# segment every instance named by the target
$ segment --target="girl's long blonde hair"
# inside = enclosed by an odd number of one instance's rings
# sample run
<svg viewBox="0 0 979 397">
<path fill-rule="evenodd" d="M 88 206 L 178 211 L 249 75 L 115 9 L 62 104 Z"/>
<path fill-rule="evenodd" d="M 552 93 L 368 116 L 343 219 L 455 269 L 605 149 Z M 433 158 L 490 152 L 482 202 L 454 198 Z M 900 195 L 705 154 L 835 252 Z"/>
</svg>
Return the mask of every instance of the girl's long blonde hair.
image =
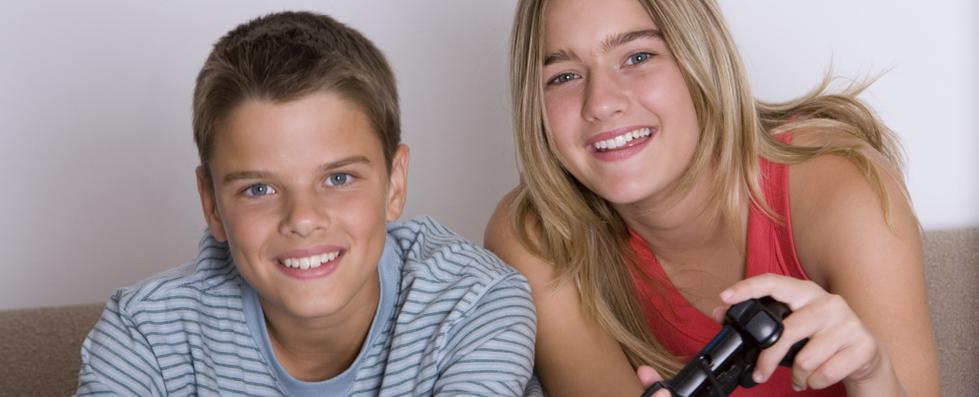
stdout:
<svg viewBox="0 0 979 397">
<path fill-rule="evenodd" d="M 859 138 L 899 167 L 901 160 L 895 137 L 856 96 L 867 86 L 857 85 L 836 94 L 827 94 L 830 78 L 802 97 L 783 103 L 764 103 L 753 98 L 740 58 L 715 0 L 639 0 L 661 32 L 686 81 L 699 120 L 700 138 L 694 157 L 677 185 L 675 198 L 687 192 L 700 177 L 710 178 L 712 204 L 723 216 L 733 216 L 748 199 L 774 219 L 780 218 L 769 209 L 759 186 L 759 156 L 783 164 L 795 164 L 821 154 L 834 153 L 853 160 L 876 189 L 886 216 L 888 207 L 887 196 L 878 167 L 855 146 L 833 144 L 816 147 L 793 146 L 773 138 L 782 131 L 833 130 Z M 543 105 L 543 17 L 549 0 L 523 0 L 518 5 L 513 28 L 510 66 L 515 135 L 521 181 L 511 207 L 511 223 L 519 240 L 531 252 L 558 267 L 563 279 L 576 284 L 584 310 L 619 342 L 633 366 L 651 365 L 666 376 L 672 376 L 679 367 L 678 359 L 670 354 L 651 336 L 630 278 L 629 231 L 624 221 L 608 202 L 586 188 L 564 170 L 548 143 Z"/>
</svg>

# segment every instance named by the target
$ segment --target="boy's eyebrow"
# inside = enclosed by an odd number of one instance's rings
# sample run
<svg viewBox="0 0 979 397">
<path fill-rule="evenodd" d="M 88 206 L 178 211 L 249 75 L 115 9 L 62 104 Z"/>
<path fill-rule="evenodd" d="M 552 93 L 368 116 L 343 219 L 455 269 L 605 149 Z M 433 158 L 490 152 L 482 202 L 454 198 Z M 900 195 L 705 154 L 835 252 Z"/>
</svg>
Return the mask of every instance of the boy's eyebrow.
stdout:
<svg viewBox="0 0 979 397">
<path fill-rule="evenodd" d="M 222 184 L 226 184 L 237 180 L 246 179 L 270 179 L 274 174 L 262 171 L 247 170 L 245 171 L 237 171 L 226 174 L 222 180 Z M 319 171 L 323 172 L 353 164 L 361 163 L 370 164 L 371 162 L 366 156 L 360 155 L 355 155 L 332 162 L 324 164 L 319 167 Z"/>
<path fill-rule="evenodd" d="M 359 163 L 363 163 L 368 165 L 372 162 L 365 156 L 361 155 L 355 155 L 342 159 L 332 162 L 324 164 L 320 166 L 320 170 L 327 171 L 338 168 L 353 164 Z"/>
<path fill-rule="evenodd" d="M 272 174 L 267 172 L 259 171 L 237 171 L 226 174 L 222 180 L 222 184 L 227 184 L 234 181 L 238 180 L 247 179 L 268 179 Z"/>
<path fill-rule="evenodd" d="M 603 51 L 607 52 L 611 49 L 641 38 L 657 38 L 662 39 L 662 33 L 657 29 L 647 29 L 643 30 L 621 33 L 612 35 L 605 39 L 601 44 Z M 573 52 L 569 52 L 564 50 L 560 50 L 547 54 L 544 58 L 543 65 L 546 66 L 557 62 L 569 60 L 574 57 Z"/>
</svg>

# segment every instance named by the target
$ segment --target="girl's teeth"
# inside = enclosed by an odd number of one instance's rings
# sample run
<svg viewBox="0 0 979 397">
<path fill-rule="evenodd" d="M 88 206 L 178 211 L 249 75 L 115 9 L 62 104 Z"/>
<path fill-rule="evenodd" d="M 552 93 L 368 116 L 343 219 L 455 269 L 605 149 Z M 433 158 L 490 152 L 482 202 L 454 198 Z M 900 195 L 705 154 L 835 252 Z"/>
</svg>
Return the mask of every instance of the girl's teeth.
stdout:
<svg viewBox="0 0 979 397">
<path fill-rule="evenodd" d="M 651 130 L 648 128 L 640 128 L 642 129 L 633 130 L 621 135 L 594 143 L 593 147 L 599 151 L 604 151 L 616 149 L 624 146 L 630 142 L 636 139 L 647 137 L 651 135 Z"/>
</svg>

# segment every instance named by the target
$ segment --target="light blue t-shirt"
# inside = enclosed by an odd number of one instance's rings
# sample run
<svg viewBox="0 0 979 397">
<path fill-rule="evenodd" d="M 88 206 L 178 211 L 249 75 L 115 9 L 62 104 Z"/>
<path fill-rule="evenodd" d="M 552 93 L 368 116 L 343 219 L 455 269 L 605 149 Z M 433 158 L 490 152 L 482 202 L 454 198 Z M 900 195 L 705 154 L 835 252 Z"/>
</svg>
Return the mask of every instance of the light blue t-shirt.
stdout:
<svg viewBox="0 0 979 397">
<path fill-rule="evenodd" d="M 374 318 L 360 353 L 347 370 L 328 380 L 304 383 L 288 374 L 274 357 L 257 292 L 239 275 L 226 245 L 207 235 L 201 240 L 199 256 L 194 261 L 114 293 L 101 318 L 83 343 L 78 395 L 223 395 L 273 396 L 474 395 L 512 396 L 540 394 L 539 384 L 531 381 L 536 323 L 527 280 L 487 251 L 469 243 L 429 217 L 402 223 L 390 222 L 384 252 L 378 266 L 381 294 Z"/>
</svg>

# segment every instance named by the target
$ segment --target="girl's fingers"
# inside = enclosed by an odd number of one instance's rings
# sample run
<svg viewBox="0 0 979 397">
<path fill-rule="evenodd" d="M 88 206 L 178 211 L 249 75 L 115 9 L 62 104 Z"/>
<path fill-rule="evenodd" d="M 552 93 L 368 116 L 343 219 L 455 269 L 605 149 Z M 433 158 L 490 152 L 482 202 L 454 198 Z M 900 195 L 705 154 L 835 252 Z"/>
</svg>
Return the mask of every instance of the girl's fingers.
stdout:
<svg viewBox="0 0 979 397">
<path fill-rule="evenodd" d="M 726 305 L 725 306 L 721 306 L 714 308 L 712 312 L 711 317 L 715 322 L 722 323 L 724 320 L 725 314 L 727 310 L 730 306 Z"/>
<path fill-rule="evenodd" d="M 819 345 L 824 350 L 808 352 L 804 355 L 800 353 L 793 367 L 793 380 L 801 385 L 807 385 L 812 388 L 822 388 L 838 382 L 848 377 L 852 379 L 859 379 L 865 376 L 880 362 L 879 347 L 877 342 L 856 317 L 853 315 L 846 318 L 835 326 L 826 330 L 820 337 L 821 341 Z"/>
<path fill-rule="evenodd" d="M 656 382 L 664 379 L 651 367 L 643 365 L 643 366 L 638 367 L 636 371 L 643 388 L 647 388 Z M 670 391 L 663 389 L 653 394 L 652 397 L 671 397 Z"/>
<path fill-rule="evenodd" d="M 860 371 L 861 367 L 869 366 L 874 355 L 872 347 L 867 345 L 858 345 L 856 346 L 850 346 L 838 351 L 823 362 L 820 366 L 809 372 L 796 374 L 795 369 L 793 369 L 793 383 L 799 385 L 804 385 L 809 388 L 816 389 L 823 389 L 839 382 L 854 373 Z"/>
<path fill-rule="evenodd" d="M 787 354 L 789 350 L 795 343 L 808 337 L 811 339 L 797 355 L 797 359 L 805 354 L 813 354 L 813 351 L 819 351 L 827 349 L 817 335 L 825 323 L 821 321 L 815 321 L 815 318 L 811 315 L 814 310 L 810 305 L 802 308 L 797 312 L 783 320 L 783 332 L 776 343 L 762 351 L 757 360 L 753 377 L 756 382 L 767 380 L 776 369 L 779 363 Z"/>
<path fill-rule="evenodd" d="M 741 280 L 720 293 L 721 301 L 729 305 L 766 296 L 770 296 L 778 301 L 786 304 L 794 311 L 804 306 L 821 295 L 826 294 L 825 290 L 811 281 L 795 279 L 790 277 L 771 274 L 765 274 Z"/>
<path fill-rule="evenodd" d="M 792 379 L 797 390 L 808 388 L 821 389 L 846 379 L 859 379 L 868 376 L 881 360 L 880 348 L 874 338 L 842 297 L 828 292 L 814 282 L 769 274 L 749 278 L 736 283 L 721 293 L 721 298 L 725 306 L 715 309 L 712 314 L 714 318 L 723 317 L 723 312 L 732 304 L 768 296 L 789 306 L 793 313 L 783 320 L 783 332 L 778 341 L 760 354 L 752 377 L 758 384 L 768 379 L 792 346 L 797 342 L 808 337 L 809 341 L 797 354 L 792 366 Z"/>
<path fill-rule="evenodd" d="M 654 368 L 648 366 L 642 365 L 636 369 L 640 382 L 644 388 L 647 388 L 656 382 L 662 380 L 662 378 Z"/>
</svg>

